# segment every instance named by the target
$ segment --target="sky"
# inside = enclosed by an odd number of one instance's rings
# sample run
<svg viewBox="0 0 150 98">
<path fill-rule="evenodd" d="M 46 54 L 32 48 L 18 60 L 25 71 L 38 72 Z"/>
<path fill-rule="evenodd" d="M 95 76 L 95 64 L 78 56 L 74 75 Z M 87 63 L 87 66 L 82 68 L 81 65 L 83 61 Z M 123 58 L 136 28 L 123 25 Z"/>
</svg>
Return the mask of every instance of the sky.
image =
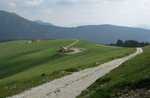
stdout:
<svg viewBox="0 0 150 98">
<path fill-rule="evenodd" d="M 0 0 L 0 10 L 5 10 L 10 12 L 14 12 L 20 15 L 25 18 L 29 19 L 30 20 L 40 20 L 51 23 L 58 26 L 69 27 L 71 27 L 83 25 L 92 25 L 109 24 L 125 26 L 147 25 L 150 25 L 150 0 Z"/>
</svg>

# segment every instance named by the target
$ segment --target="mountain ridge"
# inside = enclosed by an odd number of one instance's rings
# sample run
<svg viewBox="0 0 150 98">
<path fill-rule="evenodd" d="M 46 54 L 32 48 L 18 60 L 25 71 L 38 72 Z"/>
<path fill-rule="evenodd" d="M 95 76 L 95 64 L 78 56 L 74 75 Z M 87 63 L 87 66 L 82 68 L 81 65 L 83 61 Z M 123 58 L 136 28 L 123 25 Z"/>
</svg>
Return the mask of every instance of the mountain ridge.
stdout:
<svg viewBox="0 0 150 98">
<path fill-rule="evenodd" d="M 4 40 L 23 39 L 43 39 L 62 38 L 77 39 L 95 42 L 100 43 L 113 43 L 117 41 L 118 39 L 125 40 L 134 40 L 146 42 L 150 42 L 150 30 L 141 28 L 136 28 L 120 26 L 116 26 L 107 24 L 99 25 L 91 25 L 72 27 L 62 27 L 51 25 L 46 24 L 48 25 L 43 24 L 46 22 L 42 22 L 38 23 L 34 21 L 31 21 L 20 16 L 15 13 L 12 13 L 0 10 L 0 40 Z"/>
</svg>

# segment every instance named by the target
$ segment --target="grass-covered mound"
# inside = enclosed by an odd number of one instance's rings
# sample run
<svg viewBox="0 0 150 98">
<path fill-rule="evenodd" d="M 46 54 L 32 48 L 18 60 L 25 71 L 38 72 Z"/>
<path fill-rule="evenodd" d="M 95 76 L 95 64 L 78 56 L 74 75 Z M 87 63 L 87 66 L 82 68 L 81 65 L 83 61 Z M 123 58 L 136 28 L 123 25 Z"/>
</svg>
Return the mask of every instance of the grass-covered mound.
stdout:
<svg viewBox="0 0 150 98">
<path fill-rule="evenodd" d="M 1 42 L 0 45 L 0 98 L 2 98 L 16 94 L 30 88 L 41 84 L 54 79 L 70 74 L 73 72 L 83 69 L 96 66 L 108 61 L 133 53 L 134 49 L 126 48 L 118 48 L 99 46 L 94 43 L 92 43 L 81 41 L 77 42 L 73 47 L 82 48 L 86 50 L 83 52 L 71 55 L 61 55 L 57 52 L 61 46 L 67 46 L 75 41 L 73 40 L 65 40 L 61 39 L 59 40 L 55 40 L 35 41 L 31 42 L 33 43 L 26 41 L 21 41 Z"/>
<path fill-rule="evenodd" d="M 113 70 L 109 73 L 103 77 L 99 79 L 85 91 L 83 91 L 81 95 L 77 98 L 149 98 L 150 96 L 150 91 L 149 93 L 150 87 L 150 46 L 146 46 L 148 47 L 144 47 L 144 52 L 136 57 L 124 63 L 119 67 Z"/>
</svg>

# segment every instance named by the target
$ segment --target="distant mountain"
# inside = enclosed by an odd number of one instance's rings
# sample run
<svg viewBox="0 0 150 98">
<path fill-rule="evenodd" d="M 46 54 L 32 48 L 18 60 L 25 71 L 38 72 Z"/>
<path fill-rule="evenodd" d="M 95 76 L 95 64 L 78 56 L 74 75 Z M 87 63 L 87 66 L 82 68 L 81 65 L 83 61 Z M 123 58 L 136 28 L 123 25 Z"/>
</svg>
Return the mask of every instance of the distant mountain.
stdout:
<svg viewBox="0 0 150 98">
<path fill-rule="evenodd" d="M 115 42 L 119 39 L 124 40 L 135 40 L 139 41 L 150 42 L 150 30 L 137 28 L 126 27 L 109 25 L 95 25 L 81 26 L 72 28 L 60 27 L 49 24 L 46 23 L 46 24 L 40 21 L 31 21 L 21 17 L 18 15 L 14 13 L 10 13 L 5 11 L 0 11 L 0 40 L 4 40 L 21 39 L 39 39 L 58 38 L 73 38 L 90 41 L 102 43 L 110 43 Z"/>
</svg>

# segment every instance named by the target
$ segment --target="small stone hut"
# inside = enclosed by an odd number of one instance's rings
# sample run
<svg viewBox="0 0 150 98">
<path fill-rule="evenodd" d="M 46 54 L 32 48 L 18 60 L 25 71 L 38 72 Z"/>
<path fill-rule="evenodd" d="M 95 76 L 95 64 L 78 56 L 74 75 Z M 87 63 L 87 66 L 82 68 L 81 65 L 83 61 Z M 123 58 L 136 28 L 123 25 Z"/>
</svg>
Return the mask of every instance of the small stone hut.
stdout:
<svg viewBox="0 0 150 98">
<path fill-rule="evenodd" d="M 63 53 L 62 54 L 66 53 L 70 51 L 71 50 L 65 47 L 60 47 L 59 53 Z"/>
</svg>

